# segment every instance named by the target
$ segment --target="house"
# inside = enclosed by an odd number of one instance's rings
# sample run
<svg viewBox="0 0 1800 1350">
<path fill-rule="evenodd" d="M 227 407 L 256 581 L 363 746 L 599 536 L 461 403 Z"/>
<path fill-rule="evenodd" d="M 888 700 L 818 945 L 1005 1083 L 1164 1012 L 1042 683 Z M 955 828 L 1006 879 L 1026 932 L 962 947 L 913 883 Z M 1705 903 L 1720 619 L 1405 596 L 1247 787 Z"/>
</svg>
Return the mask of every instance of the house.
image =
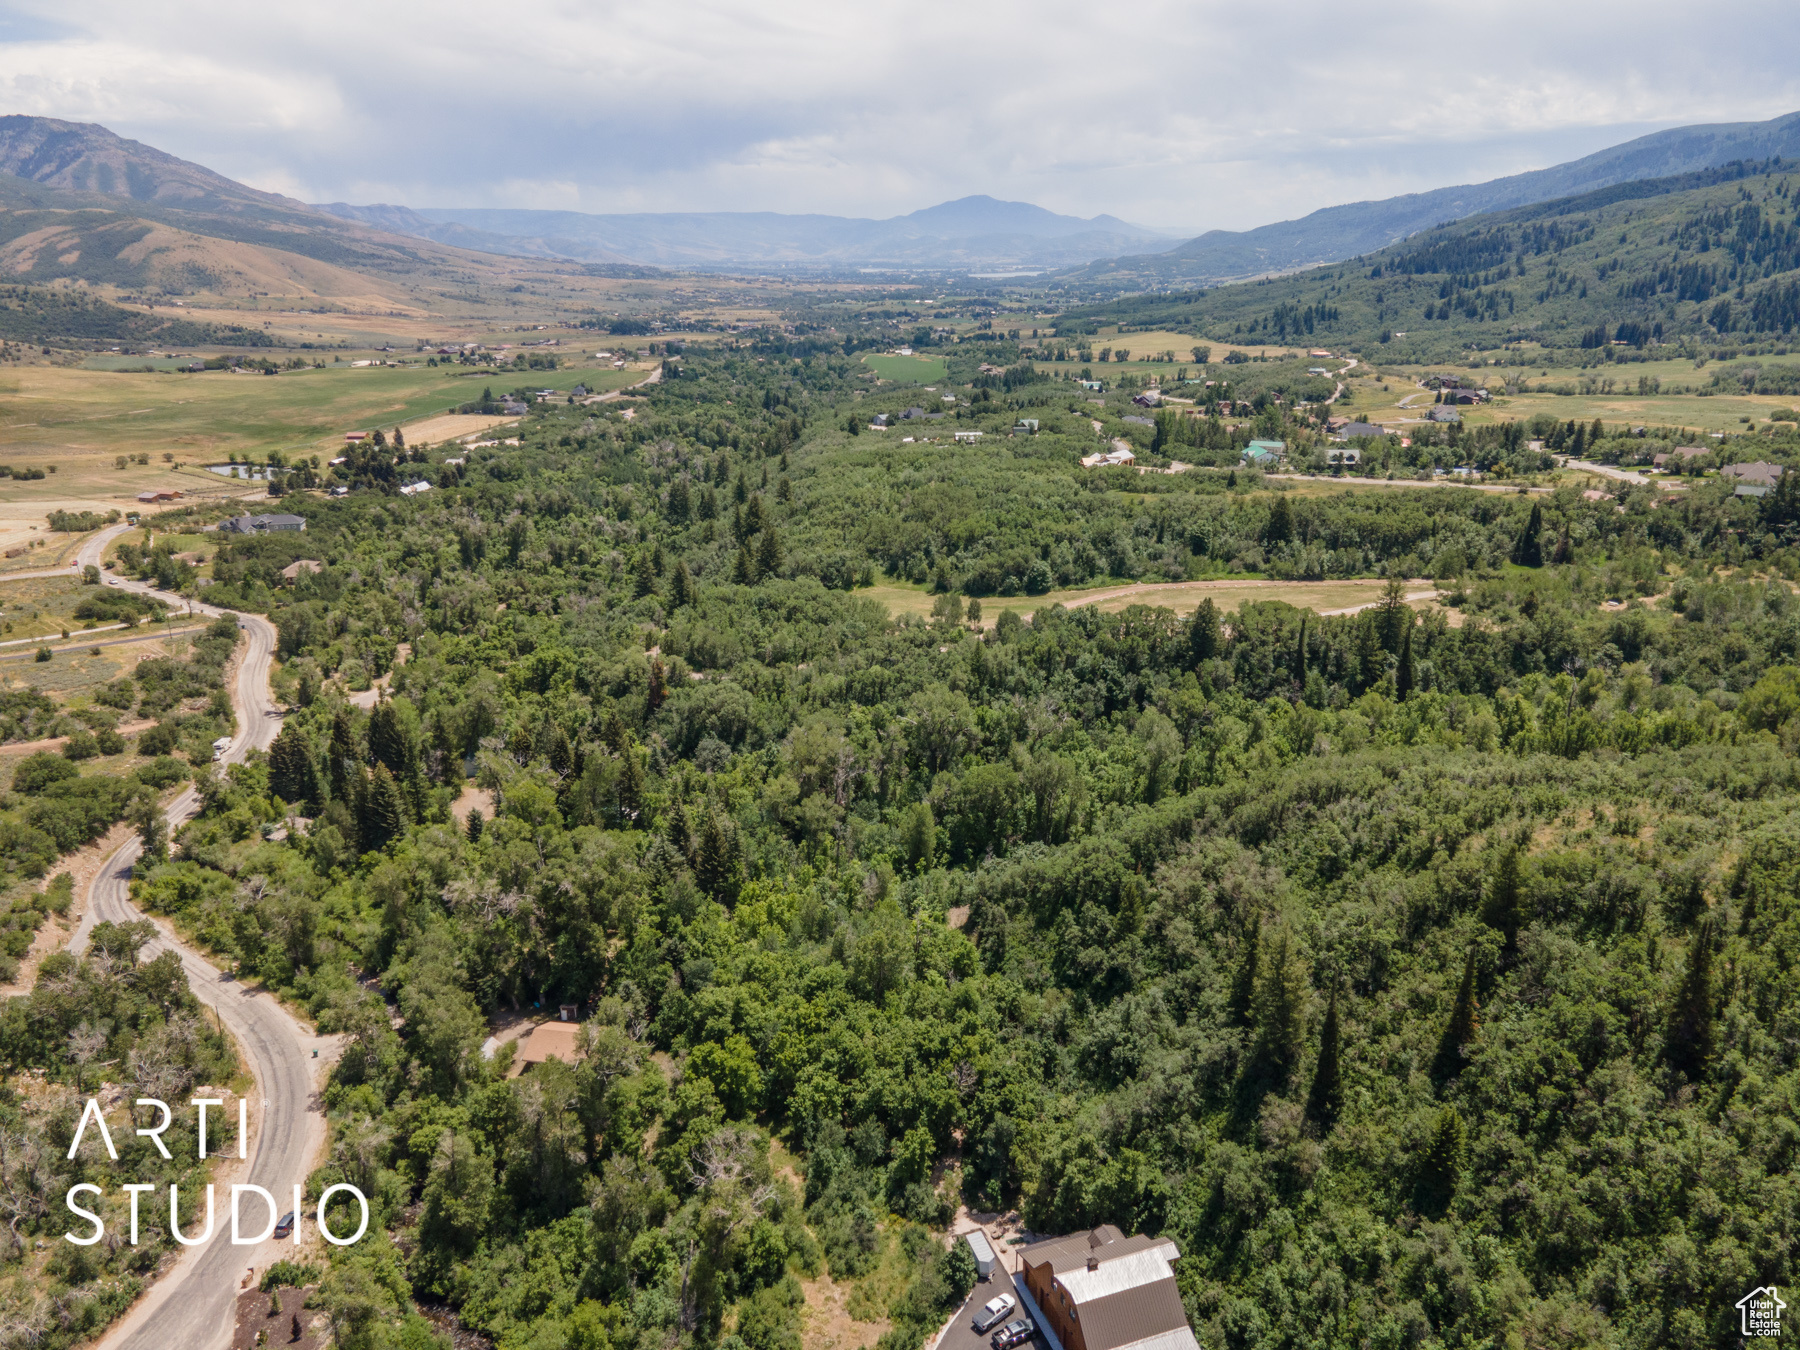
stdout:
<svg viewBox="0 0 1800 1350">
<path fill-rule="evenodd" d="M 1735 482 L 1744 487 L 1759 487 L 1766 490 L 1774 487 L 1784 471 L 1782 466 L 1763 461 L 1728 465 L 1720 471 L 1721 477 Z"/>
<path fill-rule="evenodd" d="M 1012 435 L 1036 435 L 1039 429 L 1039 420 L 1021 418 L 1012 429 Z"/>
<path fill-rule="evenodd" d="M 347 496 L 351 490 L 347 486 L 339 485 L 331 488 L 328 495 L 335 498 Z"/>
<path fill-rule="evenodd" d="M 589 391 L 585 384 L 578 383 L 571 392 L 573 397 L 585 397 Z"/>
<path fill-rule="evenodd" d="M 372 433 L 368 431 L 354 431 L 345 434 L 344 438 L 347 444 L 356 444 L 368 438 Z"/>
<path fill-rule="evenodd" d="M 1136 1235 L 1126 1237 L 1113 1225 L 1102 1225 L 1089 1232 L 1032 1244 L 1020 1249 L 1020 1272 L 1015 1284 L 1033 1318 L 1065 1350 L 1198 1350 L 1198 1343 L 1188 1323 L 1171 1264 L 1182 1255 L 1173 1240 Z"/>
<path fill-rule="evenodd" d="M 182 494 L 179 490 L 156 490 L 143 492 L 138 495 L 137 500 L 142 503 L 152 503 L 173 500 L 180 498 Z"/>
<path fill-rule="evenodd" d="M 303 532 L 306 528 L 306 519 L 288 514 L 262 514 L 230 518 L 222 522 L 218 528 L 223 531 L 247 535 L 275 532 Z"/>
<path fill-rule="evenodd" d="M 1490 397 L 1487 389 L 1459 388 L 1446 388 L 1443 393 L 1443 402 L 1447 404 L 1457 403 L 1472 404 L 1488 401 Z"/>
<path fill-rule="evenodd" d="M 953 433 L 953 440 L 960 443 L 974 443 L 982 440 L 983 432 L 978 430 L 960 430 Z"/>
<path fill-rule="evenodd" d="M 503 414 L 507 416 L 524 416 L 528 411 L 528 406 L 524 403 L 509 397 L 502 401 L 501 408 Z"/>
<path fill-rule="evenodd" d="M 1082 467 L 1111 467 L 1135 465 L 1135 455 L 1129 448 L 1120 448 L 1104 452 L 1100 452 L 1084 457 L 1079 461 Z"/>
<path fill-rule="evenodd" d="M 1654 468 L 1668 472 L 1674 472 L 1694 460 L 1710 454 L 1711 448 L 1695 446 L 1678 446 L 1673 451 L 1654 455 L 1652 462 Z"/>
<path fill-rule="evenodd" d="M 1076 382 L 1082 388 L 1094 392 L 1104 392 L 1104 386 L 1103 382 L 1095 380 L 1081 380 Z"/>
<path fill-rule="evenodd" d="M 1162 400 L 1160 392 L 1156 390 L 1148 390 L 1135 396 L 1132 400 L 1133 404 L 1144 407 L 1151 408 L 1158 406 Z"/>
<path fill-rule="evenodd" d="M 1340 439 L 1354 439 L 1373 436 L 1381 436 L 1389 434 L 1387 429 L 1378 425 L 1370 424 L 1363 422 L 1349 422 L 1335 434 Z"/>
<path fill-rule="evenodd" d="M 889 414 L 876 414 L 871 421 L 871 429 L 886 429 L 890 423 Z"/>
<path fill-rule="evenodd" d="M 1353 466 L 1360 463 L 1360 449 L 1345 447 L 1331 447 L 1327 449 L 1326 456 L 1328 464 Z"/>
<path fill-rule="evenodd" d="M 1311 349 L 1308 354 L 1310 358 L 1330 358 L 1331 354 L 1328 350 L 1322 349 Z"/>
<path fill-rule="evenodd" d="M 1325 376 L 1328 372 L 1326 368 L 1317 366 L 1308 368 L 1307 374 L 1310 376 Z"/>
<path fill-rule="evenodd" d="M 909 420 L 917 418 L 921 418 L 926 415 L 924 410 L 919 407 L 909 407 L 899 414 L 900 420 Z"/>
<path fill-rule="evenodd" d="M 403 485 L 399 490 L 401 495 L 414 496 L 430 490 L 433 485 L 428 482 L 420 481 Z"/>
<path fill-rule="evenodd" d="M 1153 419 L 1140 416 L 1130 415 L 1126 415 L 1121 419 L 1125 422 L 1150 427 L 1154 427 L 1155 423 Z"/>
<path fill-rule="evenodd" d="M 1433 405 L 1427 412 L 1428 421 L 1435 423 L 1448 424 L 1460 423 L 1462 415 L 1452 407 L 1437 405 Z"/>
<path fill-rule="evenodd" d="M 572 1066 L 582 1058 L 579 1042 L 580 1027 L 578 1023 L 558 1020 L 539 1024 L 519 1042 L 509 1077 L 515 1077 L 548 1060 L 555 1059 Z"/>
<path fill-rule="evenodd" d="M 1274 463 L 1285 457 L 1285 443 L 1281 441 L 1265 440 L 1252 440 L 1242 453 L 1243 462 L 1254 464 Z"/>
</svg>

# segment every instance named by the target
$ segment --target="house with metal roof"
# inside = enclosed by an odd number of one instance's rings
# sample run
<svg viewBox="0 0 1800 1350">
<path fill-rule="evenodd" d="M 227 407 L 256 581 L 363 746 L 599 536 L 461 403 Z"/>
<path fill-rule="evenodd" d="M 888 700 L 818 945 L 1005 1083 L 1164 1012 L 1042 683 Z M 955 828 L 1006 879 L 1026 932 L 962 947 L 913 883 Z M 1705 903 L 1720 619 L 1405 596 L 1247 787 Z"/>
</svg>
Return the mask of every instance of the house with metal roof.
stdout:
<svg viewBox="0 0 1800 1350">
<path fill-rule="evenodd" d="M 1283 458 L 1285 454 L 1285 442 L 1276 440 L 1252 440 L 1241 454 L 1242 462 L 1253 465 L 1261 465 L 1273 463 Z"/>
<path fill-rule="evenodd" d="M 1088 1232 L 1032 1244 L 1020 1249 L 1020 1274 L 1016 1283 L 1055 1350 L 1198 1350 L 1198 1343 L 1188 1323 L 1171 1264 L 1182 1255 L 1173 1240 L 1136 1235 L 1127 1238 L 1113 1225 L 1102 1225 Z"/>
</svg>

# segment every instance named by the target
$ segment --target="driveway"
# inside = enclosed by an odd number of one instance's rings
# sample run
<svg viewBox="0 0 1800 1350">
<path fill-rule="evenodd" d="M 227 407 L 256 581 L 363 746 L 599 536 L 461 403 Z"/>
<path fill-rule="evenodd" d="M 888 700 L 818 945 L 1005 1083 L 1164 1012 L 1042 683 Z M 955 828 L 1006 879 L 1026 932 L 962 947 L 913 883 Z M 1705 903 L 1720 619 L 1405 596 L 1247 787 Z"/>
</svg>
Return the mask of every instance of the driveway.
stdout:
<svg viewBox="0 0 1800 1350">
<path fill-rule="evenodd" d="M 935 1350 L 991 1350 L 992 1337 L 1007 1323 L 1027 1314 L 1023 1310 L 1024 1304 L 1014 1286 L 1013 1277 L 997 1263 L 986 1280 L 978 1280 L 969 1298 L 953 1317 Z M 973 1330 L 972 1323 L 978 1310 L 987 1302 L 1001 1294 L 1012 1294 L 1018 1307 L 987 1332 L 979 1333 Z M 1020 1350 L 1048 1350 L 1047 1343 L 1040 1332 L 1021 1344 Z"/>
</svg>

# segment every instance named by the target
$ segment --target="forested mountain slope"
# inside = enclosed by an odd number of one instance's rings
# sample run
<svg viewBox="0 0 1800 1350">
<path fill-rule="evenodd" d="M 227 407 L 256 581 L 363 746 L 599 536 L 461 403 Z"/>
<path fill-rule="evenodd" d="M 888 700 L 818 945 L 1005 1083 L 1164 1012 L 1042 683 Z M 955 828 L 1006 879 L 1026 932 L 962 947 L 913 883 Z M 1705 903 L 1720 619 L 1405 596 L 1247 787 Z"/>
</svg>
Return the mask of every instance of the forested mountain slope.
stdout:
<svg viewBox="0 0 1800 1350">
<path fill-rule="evenodd" d="M 1800 157 L 1800 112 L 1758 123 L 1699 125 L 1657 132 L 1565 164 L 1476 184 L 1447 187 L 1383 200 L 1327 207 L 1298 220 L 1274 223 L 1243 232 L 1213 230 L 1166 252 L 1098 260 L 1074 275 L 1080 282 L 1138 287 L 1215 284 L 1331 262 L 1374 251 L 1446 222 L 1584 193 L 1625 182 L 1662 178 L 1717 167 L 1734 161 Z"/>
<path fill-rule="evenodd" d="M 809 1283 L 829 1274 L 886 1350 L 915 1350 L 963 1296 L 973 1271 L 933 1237 L 957 1206 L 1017 1207 L 1041 1233 L 1105 1223 L 1172 1235 L 1187 1311 L 1204 1346 L 1726 1344 L 1745 1291 L 1791 1281 L 1800 1219 L 1800 1005 L 1792 972 L 1800 950 L 1800 614 L 1795 494 L 1745 500 L 1701 482 L 1676 502 L 1397 491 L 1300 498 L 1219 474 L 1093 476 L 1073 465 L 1090 406 L 1038 385 L 959 389 L 954 426 L 999 431 L 1029 409 L 1039 437 L 906 446 L 851 427 L 917 393 L 879 387 L 834 344 L 766 335 L 742 352 L 689 356 L 632 409 L 536 404 L 516 448 L 352 452 L 342 501 L 289 496 L 309 530 L 222 545 L 208 598 L 271 612 L 294 711 L 269 754 L 210 787 L 206 812 L 133 885 L 136 896 L 349 1036 L 329 1087 L 333 1151 L 311 1186 L 349 1179 L 373 1196 L 378 1240 L 335 1256 L 319 1298 L 367 1344 L 399 1344 L 408 1299 L 444 1300 L 501 1346 L 794 1350 Z M 1022 624 L 1007 596 L 1056 582 L 1330 567 L 1395 579 L 1376 609 L 1333 619 L 1259 601 L 1233 613 L 1045 608 Z M 582 1000 L 585 1058 L 508 1077 L 512 1051 L 482 1057 L 488 1013 Z M 942 584 L 935 618 L 896 622 L 857 589 L 875 567 Z M 59 1076 L 77 1011 L 46 999 L 28 1045 Z M 1442 575 L 1455 608 L 1411 609 L 1401 576 Z M 449 815 L 469 772 L 494 800 L 465 827 Z M 278 842 L 261 838 L 288 803 L 312 821 Z M 390 691 L 365 713 L 344 694 L 386 674 Z M 1794 456 L 1795 438 L 1756 437 L 1758 452 Z M 1301 435 L 1272 404 L 1265 429 Z"/>
<path fill-rule="evenodd" d="M 1764 161 L 1635 183 L 1443 226 L 1350 262 L 1270 280 L 1194 292 L 1141 296 L 1069 312 L 1061 321 L 1069 332 L 1105 320 L 1189 329 L 1198 335 L 1260 341 L 1351 345 L 1396 360 L 1437 358 L 1468 348 L 1489 349 L 1520 339 L 1560 347 L 1605 347 L 1617 338 L 1633 346 L 1676 339 L 1785 340 L 1800 326 L 1800 170 Z"/>
</svg>

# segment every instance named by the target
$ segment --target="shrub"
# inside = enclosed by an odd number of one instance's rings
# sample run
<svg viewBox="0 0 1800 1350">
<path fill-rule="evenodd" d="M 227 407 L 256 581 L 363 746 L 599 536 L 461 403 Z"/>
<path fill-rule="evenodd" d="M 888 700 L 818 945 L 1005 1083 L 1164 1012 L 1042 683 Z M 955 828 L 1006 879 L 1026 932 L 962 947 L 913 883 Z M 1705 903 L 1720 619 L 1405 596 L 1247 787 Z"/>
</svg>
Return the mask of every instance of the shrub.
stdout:
<svg viewBox="0 0 1800 1350">
<path fill-rule="evenodd" d="M 78 761 L 92 758 L 102 754 L 102 748 L 96 736 L 89 731 L 77 731 L 66 738 L 62 753 L 66 760 Z M 110 733 L 117 739 L 123 740 L 116 733 Z"/>
<path fill-rule="evenodd" d="M 13 791 L 28 795 L 38 794 L 51 785 L 78 777 L 78 770 L 66 759 L 49 752 L 38 752 L 23 760 L 15 770 L 11 786 Z"/>
</svg>

